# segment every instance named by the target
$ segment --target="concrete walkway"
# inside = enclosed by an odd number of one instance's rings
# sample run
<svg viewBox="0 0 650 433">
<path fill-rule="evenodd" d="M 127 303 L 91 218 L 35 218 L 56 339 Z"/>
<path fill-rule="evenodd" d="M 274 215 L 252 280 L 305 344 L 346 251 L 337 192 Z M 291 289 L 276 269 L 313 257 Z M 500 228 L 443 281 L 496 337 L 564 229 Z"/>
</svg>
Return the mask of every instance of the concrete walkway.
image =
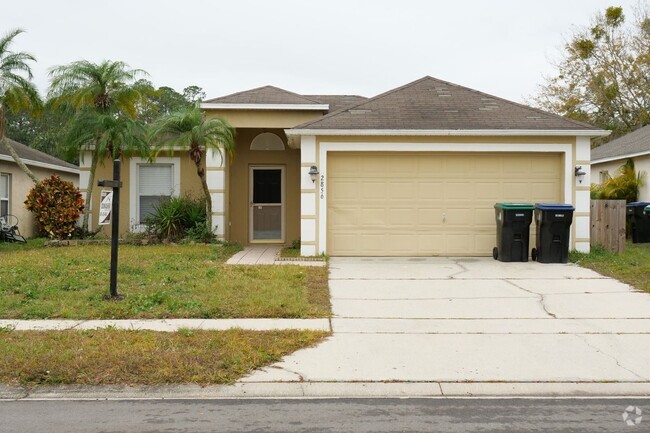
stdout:
<svg viewBox="0 0 650 433">
<path fill-rule="evenodd" d="M 252 246 L 247 246 L 241 251 L 233 255 L 226 263 L 229 265 L 273 265 L 277 256 L 282 248 L 281 246 L 273 245 L 254 245 Z"/>
<path fill-rule="evenodd" d="M 295 265 L 300 266 L 323 267 L 327 265 L 327 261 L 321 260 L 314 261 L 297 259 L 287 260 L 278 260 L 279 254 L 282 248 L 281 246 L 273 245 L 248 245 L 242 250 L 231 257 L 226 263 L 228 265 Z"/>
<path fill-rule="evenodd" d="M 381 383 L 401 383 L 417 395 L 437 393 L 459 395 L 499 394 L 574 395 L 597 389 L 599 393 L 620 395 L 624 389 L 650 396 L 650 295 L 636 291 L 624 284 L 575 265 L 527 263 L 504 263 L 482 258 L 335 258 L 330 260 L 330 285 L 334 316 L 332 320 L 334 335 L 317 347 L 298 351 L 278 363 L 244 378 L 240 383 L 254 385 L 300 384 L 303 391 L 311 384 L 337 383 L 361 390 L 362 385 L 374 387 Z"/>
<path fill-rule="evenodd" d="M 80 330 L 110 328 L 133 330 L 147 330 L 167 332 L 174 332 L 184 328 L 208 330 L 223 330 L 236 328 L 250 330 L 271 330 L 298 329 L 322 331 L 330 331 L 330 324 L 328 318 L 316 319 L 262 319 L 166 319 L 158 320 L 154 319 L 146 320 L 0 320 L 0 328 L 7 327 L 20 331 L 29 330 L 68 330 L 73 329 Z"/>
</svg>

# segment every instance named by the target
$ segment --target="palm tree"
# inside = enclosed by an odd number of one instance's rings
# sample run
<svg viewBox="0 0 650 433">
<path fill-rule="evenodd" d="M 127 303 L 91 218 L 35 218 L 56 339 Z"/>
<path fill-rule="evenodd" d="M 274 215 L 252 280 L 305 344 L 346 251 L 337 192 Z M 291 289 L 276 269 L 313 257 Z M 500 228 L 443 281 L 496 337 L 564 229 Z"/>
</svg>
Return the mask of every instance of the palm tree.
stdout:
<svg viewBox="0 0 650 433">
<path fill-rule="evenodd" d="M 4 145 L 18 166 L 34 183 L 38 183 L 38 179 L 33 173 L 23 162 L 9 141 L 6 136 L 6 117 L 7 111 L 16 112 L 27 109 L 39 111 L 41 107 L 41 101 L 36 88 L 30 81 L 33 77 L 28 61 L 36 61 L 32 55 L 24 52 L 13 52 L 9 50 L 14 38 L 24 30 L 15 29 L 0 39 L 0 144 Z"/>
<path fill-rule="evenodd" d="M 54 108 L 71 108 L 77 112 L 71 120 L 69 131 L 61 144 L 68 152 L 77 152 L 95 146 L 91 163 L 89 181 L 86 194 L 86 203 L 91 202 L 97 165 L 106 156 L 118 157 L 123 150 L 129 150 L 132 144 L 138 142 L 134 149 L 139 150 L 142 144 L 138 138 L 128 138 L 123 134 L 138 129 L 133 121 L 137 116 L 138 108 L 142 103 L 146 103 L 146 96 L 142 88 L 135 84 L 138 77 L 147 74 L 143 70 L 130 68 L 126 63 L 119 61 L 104 61 L 98 64 L 83 60 L 50 69 L 51 83 L 49 95 Z M 87 230 L 90 206 L 86 206 L 82 226 L 83 230 Z M 94 124 L 91 130 L 101 135 L 91 136 L 83 128 Z M 109 131 L 109 127 L 117 127 L 117 131 Z M 93 117 L 92 112 L 98 115 Z"/>
<path fill-rule="evenodd" d="M 603 197 L 609 199 L 625 199 L 628 203 L 637 201 L 639 191 L 645 184 L 646 173 L 643 171 L 636 171 L 633 159 L 628 159 L 618 170 L 620 176 L 610 178 L 602 185 L 601 189 Z"/>
<path fill-rule="evenodd" d="M 150 134 L 155 151 L 154 158 L 163 150 L 188 149 L 190 158 L 196 165 L 197 174 L 200 178 L 206 203 L 206 225 L 211 231 L 212 202 L 207 182 L 205 169 L 203 165 L 206 149 L 212 149 L 218 152 L 223 161 L 225 151 L 229 157 L 234 156 L 235 145 L 234 141 L 235 129 L 225 121 L 219 118 L 206 119 L 198 107 L 196 106 L 165 115 L 151 125 Z"/>
</svg>

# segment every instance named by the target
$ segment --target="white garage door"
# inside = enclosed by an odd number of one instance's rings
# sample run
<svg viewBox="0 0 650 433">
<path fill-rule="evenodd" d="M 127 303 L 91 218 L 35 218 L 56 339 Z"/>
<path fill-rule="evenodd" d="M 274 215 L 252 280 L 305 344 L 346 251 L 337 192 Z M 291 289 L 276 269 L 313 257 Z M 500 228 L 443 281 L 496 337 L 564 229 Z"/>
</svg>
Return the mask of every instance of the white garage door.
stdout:
<svg viewBox="0 0 650 433">
<path fill-rule="evenodd" d="M 373 153 L 332 152 L 328 154 L 327 253 L 333 256 L 411 256 L 454 255 L 489 256 L 495 243 L 494 202 L 562 202 L 562 154 L 534 153 L 500 154 L 494 153 Z"/>
</svg>

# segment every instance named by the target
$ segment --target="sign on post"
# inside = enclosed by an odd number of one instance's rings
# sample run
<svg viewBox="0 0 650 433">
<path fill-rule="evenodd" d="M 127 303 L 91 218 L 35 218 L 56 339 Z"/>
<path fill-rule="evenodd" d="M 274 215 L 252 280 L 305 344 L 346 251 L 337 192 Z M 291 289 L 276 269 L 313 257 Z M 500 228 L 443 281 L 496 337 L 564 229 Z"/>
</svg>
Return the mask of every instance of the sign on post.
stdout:
<svg viewBox="0 0 650 433">
<path fill-rule="evenodd" d="M 109 190 L 101 190 L 100 200 L 99 219 L 98 225 L 111 225 L 111 213 L 113 198 L 113 191 Z"/>
</svg>

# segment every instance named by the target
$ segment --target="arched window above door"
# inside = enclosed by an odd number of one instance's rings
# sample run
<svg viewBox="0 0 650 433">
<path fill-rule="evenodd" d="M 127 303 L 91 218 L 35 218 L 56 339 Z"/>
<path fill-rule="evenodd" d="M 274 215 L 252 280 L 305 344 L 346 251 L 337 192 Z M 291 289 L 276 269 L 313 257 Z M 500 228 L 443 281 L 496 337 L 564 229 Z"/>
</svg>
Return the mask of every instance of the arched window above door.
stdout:
<svg viewBox="0 0 650 433">
<path fill-rule="evenodd" d="M 284 145 L 282 140 L 278 135 L 269 132 L 265 132 L 258 135 L 253 139 L 251 143 L 250 150 L 284 150 Z"/>
</svg>

